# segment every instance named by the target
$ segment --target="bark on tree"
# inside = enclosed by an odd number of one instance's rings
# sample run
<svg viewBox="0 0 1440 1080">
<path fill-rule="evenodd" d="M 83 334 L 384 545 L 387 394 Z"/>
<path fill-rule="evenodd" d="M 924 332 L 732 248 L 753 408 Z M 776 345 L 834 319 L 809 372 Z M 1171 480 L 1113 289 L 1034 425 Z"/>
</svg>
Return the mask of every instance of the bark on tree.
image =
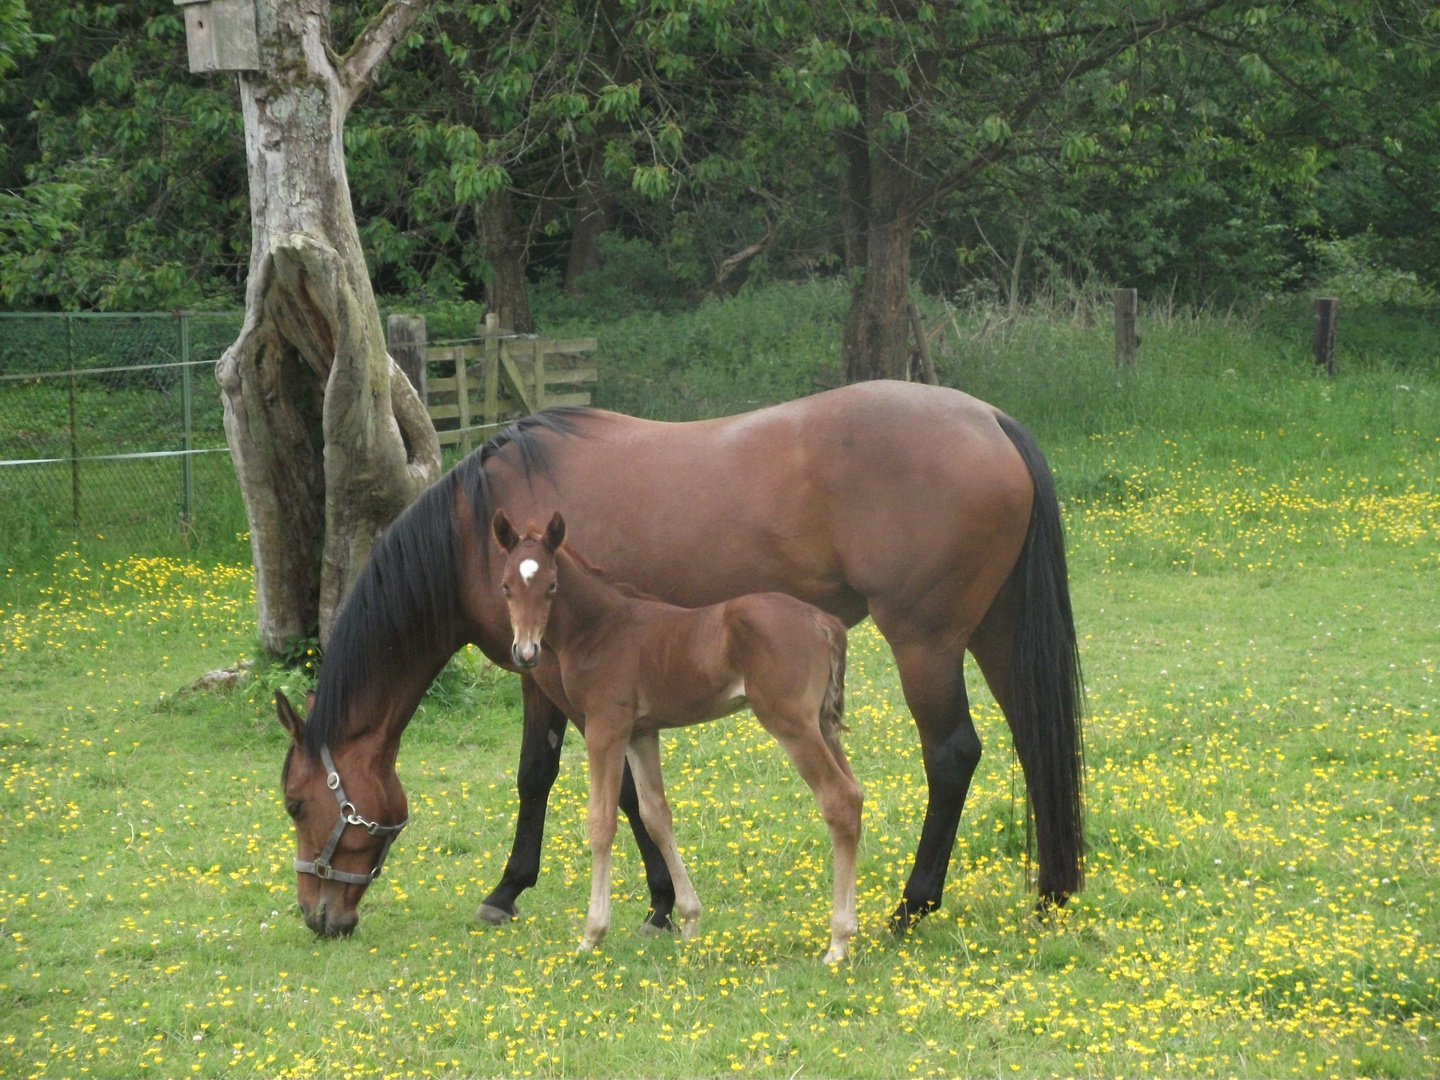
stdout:
<svg viewBox="0 0 1440 1080">
<path fill-rule="evenodd" d="M 578 195 L 564 277 L 564 288 L 568 294 L 576 294 L 579 280 L 586 274 L 600 268 L 602 260 L 599 244 L 600 236 L 613 225 L 615 199 L 608 189 L 603 173 L 603 149 L 597 148 L 592 152 L 586 175 Z"/>
<path fill-rule="evenodd" d="M 908 159 L 909 139 L 892 139 L 881 143 L 861 132 L 842 139 L 840 147 L 846 158 L 846 217 L 854 220 L 855 237 L 847 241 L 847 255 L 863 260 L 861 271 L 852 271 L 852 297 L 843 332 L 842 359 L 847 383 L 878 378 L 904 378 L 909 358 L 907 309 L 911 244 L 914 228 L 914 171 Z M 898 107 L 903 92 L 892 77 L 876 73 L 869 78 L 865 102 L 866 131 L 880 131 L 882 114 Z"/>
<path fill-rule="evenodd" d="M 501 328 L 521 333 L 532 333 L 535 327 L 529 307 L 526 279 L 527 255 L 524 231 L 518 227 L 509 188 L 500 188 L 476 209 L 482 248 L 492 274 L 486 282 L 486 301 L 488 310 L 498 314 Z"/>
<path fill-rule="evenodd" d="M 379 63 L 413 24 L 429 0 L 390 0 L 342 58 L 329 47 L 329 0 L 262 0 L 256 5 L 262 70 L 240 74 L 252 218 L 252 249 L 243 330 L 217 364 L 227 437 L 247 509 L 255 569 L 259 633 L 265 649 L 280 653 L 291 639 L 318 635 L 323 642 L 378 534 L 440 471 L 439 442 L 422 402 L 399 367 L 390 359 L 353 215 L 342 142 L 345 115 Z"/>
</svg>

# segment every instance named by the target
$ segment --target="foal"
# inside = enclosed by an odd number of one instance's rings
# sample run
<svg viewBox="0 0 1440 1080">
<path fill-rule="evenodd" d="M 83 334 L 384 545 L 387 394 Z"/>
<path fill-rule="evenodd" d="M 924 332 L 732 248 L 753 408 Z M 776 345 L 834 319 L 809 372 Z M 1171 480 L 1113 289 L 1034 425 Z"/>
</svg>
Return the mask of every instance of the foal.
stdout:
<svg viewBox="0 0 1440 1080">
<path fill-rule="evenodd" d="M 492 534 L 507 554 L 502 582 L 514 635 L 512 658 L 517 666 L 531 670 L 547 697 L 562 705 L 584 735 L 589 767 L 588 837 L 592 855 L 592 888 L 581 950 L 590 950 L 604 938 L 610 923 L 611 852 L 624 762 L 628 756 L 645 826 L 660 849 L 674 881 L 682 938 L 693 936 L 701 908 L 678 852 L 660 766 L 659 730 L 711 721 L 750 705 L 761 724 L 778 739 L 817 798 L 832 839 L 834 874 L 830 948 L 823 960 L 830 964 L 844 959 L 857 924 L 855 909 L 856 858 L 863 797 L 840 744 L 846 633 L 840 620 L 784 593 L 757 593 L 701 609 L 688 609 L 632 594 L 614 585 L 563 545 L 566 525 L 557 511 L 543 532 L 532 528 L 520 535 L 502 510 L 494 516 Z M 542 641 L 555 652 L 558 663 L 538 668 Z"/>
</svg>

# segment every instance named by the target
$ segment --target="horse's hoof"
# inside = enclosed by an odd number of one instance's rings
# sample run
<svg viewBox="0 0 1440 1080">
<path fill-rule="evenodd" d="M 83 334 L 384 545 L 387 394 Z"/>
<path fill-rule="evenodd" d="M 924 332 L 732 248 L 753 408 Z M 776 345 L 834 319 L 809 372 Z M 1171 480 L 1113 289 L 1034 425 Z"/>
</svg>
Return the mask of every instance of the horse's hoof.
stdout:
<svg viewBox="0 0 1440 1080">
<path fill-rule="evenodd" d="M 512 911 L 508 911 L 483 902 L 474 913 L 474 919 L 493 925 L 498 925 L 517 918 L 519 913 Z"/>
<path fill-rule="evenodd" d="M 893 936 L 901 936 L 928 914 L 938 908 L 939 904 L 931 902 L 923 902 L 913 905 L 909 900 L 902 900 L 891 917 L 889 924 L 889 929 Z"/>
<path fill-rule="evenodd" d="M 692 939 L 698 931 L 698 920 L 686 920 L 681 923 L 680 936 L 683 941 L 688 941 Z"/>
<path fill-rule="evenodd" d="M 843 962 L 848 959 L 848 950 L 842 950 L 831 948 L 822 959 L 822 963 L 826 965 L 835 965 Z"/>
</svg>

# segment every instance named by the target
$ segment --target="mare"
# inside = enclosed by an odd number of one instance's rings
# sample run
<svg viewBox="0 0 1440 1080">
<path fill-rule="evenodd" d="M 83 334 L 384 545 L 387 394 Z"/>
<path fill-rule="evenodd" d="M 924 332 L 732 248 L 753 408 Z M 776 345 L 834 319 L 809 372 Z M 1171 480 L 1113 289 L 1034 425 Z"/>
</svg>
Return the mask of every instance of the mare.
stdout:
<svg viewBox="0 0 1440 1080">
<path fill-rule="evenodd" d="M 1058 501 L 1045 458 L 1028 430 L 992 406 L 955 390 L 884 381 L 852 385 L 755 412 L 695 423 L 657 423 L 593 409 L 550 409 L 518 422 L 462 461 L 417 499 L 378 539 L 331 632 L 313 706 L 304 721 L 278 699 L 277 710 L 292 738 L 284 777 L 287 808 L 296 820 L 299 898 L 308 924 L 320 934 L 346 933 L 356 924 L 358 902 L 407 809 L 394 764 L 401 736 L 426 688 L 454 650 L 473 642 L 493 661 L 519 671 L 489 535 L 495 509 L 526 522 L 558 509 L 596 564 L 643 592 L 684 607 L 700 607 L 754 592 L 785 592 L 854 625 L 868 615 L 887 639 L 920 740 L 929 796 L 913 865 L 891 921 L 897 931 L 938 906 L 970 781 L 982 754 L 962 676 L 965 653 L 973 655 L 1009 726 L 1033 808 L 1040 905 L 1060 904 L 1083 883 L 1081 692 Z M 476 914 L 493 921 L 515 915 L 515 899 L 538 875 L 546 800 L 556 775 L 567 721 L 564 707 L 546 695 L 537 677 L 552 657 L 522 675 L 524 710 L 516 839 L 502 878 Z M 620 795 L 646 864 L 654 926 L 668 926 L 675 895 L 663 857 L 640 822 L 634 783 L 626 780 Z M 344 808 L 330 777 L 348 793 Z"/>
<path fill-rule="evenodd" d="M 718 719 L 751 704 L 758 722 L 778 740 L 817 799 L 833 844 L 833 896 L 830 945 L 824 963 L 843 961 L 857 926 L 855 886 L 862 794 L 841 746 L 846 630 L 837 618 L 783 593 L 753 593 L 700 609 L 685 608 L 638 595 L 609 581 L 574 551 L 563 547 L 567 527 L 557 511 L 543 531 L 531 526 L 519 534 L 502 509 L 491 523 L 494 537 L 506 554 L 500 581 L 513 629 L 512 658 L 523 669 L 536 669 L 546 645 L 558 661 L 535 675 L 548 700 L 559 702 L 584 735 L 590 777 L 587 828 L 592 860 L 592 887 L 581 950 L 586 952 L 602 941 L 610 926 L 611 859 L 623 770 L 630 765 L 643 824 L 658 847 L 673 881 L 682 939 L 693 937 L 701 907 L 679 854 L 661 772 L 659 731 Z"/>
</svg>

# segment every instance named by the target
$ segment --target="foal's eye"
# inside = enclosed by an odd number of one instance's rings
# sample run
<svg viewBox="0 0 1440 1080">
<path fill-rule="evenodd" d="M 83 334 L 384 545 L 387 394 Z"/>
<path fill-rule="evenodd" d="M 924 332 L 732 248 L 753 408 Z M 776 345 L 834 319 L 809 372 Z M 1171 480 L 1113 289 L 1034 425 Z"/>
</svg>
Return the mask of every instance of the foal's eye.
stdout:
<svg viewBox="0 0 1440 1080">
<path fill-rule="evenodd" d="M 551 582 L 547 589 L 547 595 L 554 595 L 557 591 L 557 583 Z"/>
<path fill-rule="evenodd" d="M 301 800 L 292 800 L 287 802 L 285 808 L 288 815 L 293 819 L 298 818 L 303 804 Z"/>
<path fill-rule="evenodd" d="M 507 596 L 511 593 L 508 584 L 502 584 L 501 587 L 502 594 Z"/>
</svg>

